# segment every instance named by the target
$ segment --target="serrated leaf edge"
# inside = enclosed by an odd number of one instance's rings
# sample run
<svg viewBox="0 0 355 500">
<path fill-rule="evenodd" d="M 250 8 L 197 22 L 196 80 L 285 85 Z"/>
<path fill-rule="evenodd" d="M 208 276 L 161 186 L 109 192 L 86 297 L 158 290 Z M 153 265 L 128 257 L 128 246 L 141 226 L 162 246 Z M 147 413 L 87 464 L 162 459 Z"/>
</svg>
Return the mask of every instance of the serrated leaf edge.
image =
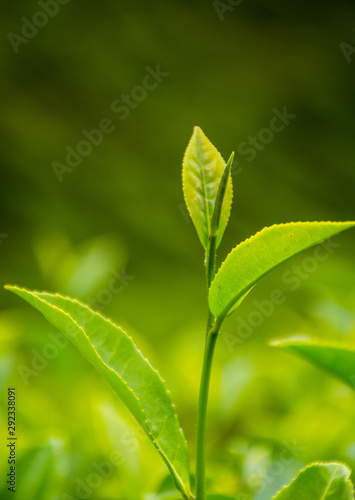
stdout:
<svg viewBox="0 0 355 500">
<path fill-rule="evenodd" d="M 349 228 L 355 225 L 355 221 L 292 221 L 294 222 L 282 223 L 276 223 L 269 226 L 264 226 L 263 228 L 241 242 L 230 251 L 220 266 L 215 276 L 216 277 L 221 269 L 225 264 L 227 260 L 233 252 L 237 251 L 240 245 L 248 243 L 252 239 L 261 234 L 264 230 L 269 229 L 276 227 L 290 226 L 300 224 L 320 224 L 345 225 L 349 224 Z M 321 238 L 318 242 L 311 243 L 309 247 L 306 247 L 300 251 L 283 261 L 281 264 L 287 261 L 296 255 L 301 253 L 306 250 L 328 239 L 333 236 L 329 236 L 331 237 L 325 239 Z M 234 305 L 234 301 L 230 301 L 233 303 L 227 305 L 223 311 L 223 313 L 218 317 L 222 319 L 228 315 L 230 308 Z M 259 278 L 257 282 L 258 282 L 269 273 L 280 265 L 278 262 L 274 267 L 269 270 Z M 213 284 L 213 280 L 209 288 L 209 294 Z M 241 292 L 241 297 L 243 294 Z"/>
<path fill-rule="evenodd" d="M 231 192 L 230 206 L 228 212 L 228 216 L 226 220 L 225 227 L 222 232 L 222 228 L 220 225 L 218 229 L 217 239 L 217 243 L 216 247 L 218 248 L 220 244 L 223 237 L 224 232 L 226 229 L 228 225 L 231 216 L 231 212 L 233 204 L 234 198 L 234 189 L 232 179 L 232 175 L 231 170 L 228 177 L 228 180 L 225 193 L 226 194 L 228 187 L 229 182 L 230 182 Z M 232 165 L 231 163 L 231 168 L 233 167 L 234 157 L 235 156 L 234 152 L 232 152 L 233 156 Z M 223 210 L 223 206 L 225 202 L 225 194 L 224 197 L 222 207 L 222 212 Z M 222 159 L 224 162 L 226 166 L 229 160 L 225 162 L 222 156 Z M 223 175 L 222 173 L 221 180 Z"/>
<path fill-rule="evenodd" d="M 168 468 L 176 478 L 178 478 L 180 484 L 186 494 L 190 494 L 186 489 L 183 481 L 168 458 L 167 457 L 152 434 L 150 425 L 149 425 L 145 411 L 141 404 L 140 400 L 129 386 L 127 382 L 112 368 L 106 363 L 102 359 L 97 352 L 95 347 L 91 342 L 89 337 L 83 329 L 71 315 L 59 307 L 48 303 L 37 294 L 45 293 L 54 297 L 58 297 L 80 305 L 86 309 L 91 313 L 99 317 L 116 328 L 120 329 L 130 340 L 138 352 L 157 375 L 162 383 L 165 389 L 171 404 L 174 409 L 175 410 L 175 406 L 172 401 L 170 396 L 170 392 L 167 388 L 166 383 L 159 373 L 151 364 L 136 345 L 132 337 L 125 332 L 121 327 L 100 313 L 93 310 L 87 305 L 74 298 L 64 296 L 58 293 L 53 293 L 46 291 L 39 291 L 35 290 L 31 291 L 23 287 L 10 285 L 6 285 L 3 287 L 7 290 L 17 289 L 36 296 L 37 299 L 62 313 L 66 316 L 81 330 L 102 364 L 113 373 L 116 377 L 122 381 L 138 402 L 144 417 L 144 421 L 146 425 L 146 429 L 143 428 L 157 450 L 162 457 Z M 176 421 L 182 438 L 188 450 L 188 445 L 177 418 L 176 412 L 174 411 L 174 418 Z M 133 414 L 131 415 L 135 418 Z"/>
<path fill-rule="evenodd" d="M 189 148 L 191 140 L 196 130 L 197 131 L 204 136 L 205 136 L 208 141 L 215 150 L 225 167 L 226 163 L 222 155 L 218 149 L 214 145 L 199 126 L 195 126 L 193 129 L 193 133 L 185 150 L 183 157 L 182 179 L 183 193 L 185 204 L 187 208 L 191 219 L 194 223 L 193 217 L 189 207 L 185 193 L 186 193 L 184 177 L 184 171 L 186 162 L 187 152 Z M 219 228 L 217 238 L 217 248 L 220 243 L 223 236 L 224 231 L 222 232 L 219 230 L 222 228 Z M 233 183 L 231 182 L 231 206 L 232 206 L 234 194 Z M 198 232 L 196 228 L 197 233 L 202 245 L 206 249 L 207 247 L 207 242 L 202 241 Z M 228 215 L 226 222 L 226 227 L 229 221 L 232 210 L 229 210 Z M 208 230 L 208 234 L 210 231 L 210 221 L 207 220 Z M 229 179 L 231 180 L 231 175 Z M 222 178 L 223 172 L 221 176 Z M 204 178 L 204 172 L 203 175 Z"/>
<path fill-rule="evenodd" d="M 354 487 L 350 479 L 351 471 L 347 465 L 341 462 L 313 462 L 315 463 L 308 464 L 304 469 L 300 470 L 296 477 L 287 485 L 286 485 L 271 499 L 273 500 L 277 500 L 277 496 L 280 494 L 294 483 L 298 478 L 301 474 L 311 467 L 320 465 L 321 466 L 326 466 L 333 465 L 345 468 L 347 472 L 347 476 L 345 480 L 345 483 L 350 487 L 351 493 L 353 496 L 354 494 Z"/>
</svg>

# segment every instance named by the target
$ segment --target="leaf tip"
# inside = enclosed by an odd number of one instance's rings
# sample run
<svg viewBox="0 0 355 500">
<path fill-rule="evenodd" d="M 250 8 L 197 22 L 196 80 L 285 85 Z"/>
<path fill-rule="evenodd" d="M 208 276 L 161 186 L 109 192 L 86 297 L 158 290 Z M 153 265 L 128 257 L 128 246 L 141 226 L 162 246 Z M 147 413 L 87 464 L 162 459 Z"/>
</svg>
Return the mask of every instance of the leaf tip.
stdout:
<svg viewBox="0 0 355 500">
<path fill-rule="evenodd" d="M 290 344 L 299 343 L 306 343 L 311 342 L 311 338 L 309 336 L 300 334 L 301 335 L 297 335 L 290 337 L 285 338 L 287 339 L 274 339 L 269 342 L 269 346 L 273 347 L 277 347 L 281 348 L 286 347 Z"/>
<path fill-rule="evenodd" d="M 19 289 L 21 288 L 17 285 L 6 284 L 5 286 L 4 284 L 4 289 L 10 291 L 14 291 L 15 289 Z"/>
<path fill-rule="evenodd" d="M 193 130 L 193 134 L 191 138 L 192 143 L 193 142 L 196 141 L 201 142 L 205 142 L 207 141 L 210 145 L 214 147 L 210 142 L 206 135 L 203 131 L 201 127 L 197 126 L 194 126 Z"/>
</svg>

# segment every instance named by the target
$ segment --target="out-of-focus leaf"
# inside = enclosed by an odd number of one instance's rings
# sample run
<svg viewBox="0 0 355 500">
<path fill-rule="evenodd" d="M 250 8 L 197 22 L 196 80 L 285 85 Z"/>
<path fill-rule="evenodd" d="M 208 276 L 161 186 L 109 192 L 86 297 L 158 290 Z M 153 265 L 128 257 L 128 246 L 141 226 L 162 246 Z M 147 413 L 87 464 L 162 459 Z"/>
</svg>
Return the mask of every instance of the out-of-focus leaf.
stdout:
<svg viewBox="0 0 355 500">
<path fill-rule="evenodd" d="M 351 471 L 345 465 L 336 463 L 329 463 L 327 464 L 312 464 L 302 471 L 299 474 L 291 483 L 290 485 L 283 488 L 272 500 L 353 500 L 353 487 L 349 479 Z"/>
<path fill-rule="evenodd" d="M 172 491 L 167 491 L 163 493 L 158 495 L 150 496 L 146 499 L 149 500 L 181 500 L 181 495 L 177 495 L 176 492 Z"/>
<path fill-rule="evenodd" d="M 218 494 L 210 494 L 212 495 L 207 495 L 207 500 L 236 500 L 236 497 L 234 497 Z"/>
<path fill-rule="evenodd" d="M 42 447 L 31 449 L 24 454 L 18 462 L 16 469 L 17 472 L 16 477 L 16 493 L 21 497 L 26 497 L 27 500 L 46 500 L 48 497 L 48 488 L 52 480 L 55 461 L 55 453 L 52 445 L 49 442 Z M 7 497 L 5 493 L 4 498 L 11 498 L 10 495 Z"/>
<path fill-rule="evenodd" d="M 210 288 L 209 297 L 209 305 L 212 315 L 216 318 L 223 319 L 230 311 L 234 304 L 250 290 L 255 284 L 276 267 L 293 256 L 306 249 L 321 242 L 338 233 L 355 225 L 355 222 L 299 222 L 276 225 L 265 228 L 240 244 L 231 251 L 217 273 Z"/>
<path fill-rule="evenodd" d="M 163 458 L 174 479 L 176 486 L 184 495 L 189 496 L 189 457 L 187 444 L 178 423 L 174 408 L 164 382 L 158 373 L 143 356 L 132 340 L 122 329 L 100 314 L 93 311 L 87 306 L 74 299 L 44 292 L 31 291 L 14 286 L 6 286 L 7 289 L 20 296 L 43 314 L 49 322 L 64 333 L 78 348 L 85 358 L 101 373 L 128 408 L 149 437 Z"/>
<path fill-rule="evenodd" d="M 200 240 L 204 248 L 207 249 L 209 241 L 212 217 L 219 186 L 226 165 L 221 155 L 205 135 L 199 127 L 195 127 L 194 131 L 185 153 L 183 161 L 183 188 L 186 204 L 197 231 Z M 232 186 L 231 175 L 225 192 L 217 238 L 217 248 L 220 243 L 229 219 L 232 202 Z"/>
<path fill-rule="evenodd" d="M 272 342 L 272 345 L 298 355 L 317 366 L 322 368 L 339 378 L 355 389 L 355 349 L 346 347 L 321 343 L 312 341 L 307 341 L 294 339 L 276 341 Z"/>
</svg>

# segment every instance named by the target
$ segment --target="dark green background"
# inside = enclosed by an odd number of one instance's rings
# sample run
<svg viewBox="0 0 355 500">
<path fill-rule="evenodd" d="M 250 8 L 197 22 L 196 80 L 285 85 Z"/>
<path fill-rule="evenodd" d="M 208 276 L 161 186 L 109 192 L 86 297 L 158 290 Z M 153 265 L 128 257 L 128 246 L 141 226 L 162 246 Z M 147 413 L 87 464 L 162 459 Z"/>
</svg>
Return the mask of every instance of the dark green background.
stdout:
<svg viewBox="0 0 355 500">
<path fill-rule="evenodd" d="M 24 17 L 31 20 L 40 9 L 38 2 L 13 2 L 3 6 L 1 56 L 1 211 L 0 238 L 1 282 L 66 293 L 86 301 L 99 300 L 100 309 L 125 328 L 166 379 L 194 456 L 196 407 L 206 314 L 206 298 L 202 251 L 192 224 L 185 215 L 181 185 L 181 160 L 194 125 L 200 126 L 226 159 L 234 149 L 242 172 L 234 177 L 234 202 L 231 220 L 218 254 L 220 261 L 235 244 L 267 225 L 295 220 L 354 220 L 354 63 L 343 55 L 340 43 L 354 44 L 355 6 L 351 1 L 278 2 L 245 0 L 220 19 L 212 2 L 109 2 L 93 3 L 71 0 L 15 54 L 7 33 L 21 34 Z M 224 332 L 236 336 L 239 324 L 278 287 L 288 299 L 243 342 L 230 349 L 222 336 L 218 347 L 211 391 L 208 437 L 209 472 L 213 491 L 230 493 L 240 500 L 267 500 L 305 464 L 312 461 L 341 460 L 355 468 L 354 395 L 350 389 L 303 362 L 266 346 L 270 339 L 298 333 L 353 343 L 355 322 L 354 263 L 355 234 L 350 231 L 337 237 L 338 249 L 293 291 L 283 278 L 285 272 L 313 257 L 312 250 L 294 259 L 263 281 L 224 326 Z M 0 335 L 1 427 L 1 488 L 7 469 L 4 437 L 6 432 L 5 409 L 7 386 L 16 385 L 18 415 L 18 500 L 55 500 L 76 497 L 77 480 L 86 481 L 96 462 L 108 461 L 113 449 L 123 454 L 122 464 L 89 495 L 92 500 L 135 500 L 156 489 L 165 474 L 164 465 L 147 440 L 139 440 L 139 451 L 130 433 L 133 422 L 106 385 L 70 345 L 25 380 L 20 371 L 35 366 L 37 355 L 47 349 L 53 329 L 34 311 L 7 292 L 1 291 Z M 60 183 L 51 166 L 54 161 L 64 163 L 66 146 L 76 147 L 83 138 L 82 129 L 95 129 L 103 118 L 111 118 L 116 128 Z M 112 101 L 140 86 L 150 65 L 170 74 L 123 120 L 110 110 Z M 296 117 L 251 161 L 237 147 L 269 125 L 274 110 L 284 107 Z M 129 276 L 121 293 L 106 293 L 114 273 L 123 271 Z M 285 447 L 293 445 L 293 457 L 287 464 L 282 461 Z"/>
</svg>

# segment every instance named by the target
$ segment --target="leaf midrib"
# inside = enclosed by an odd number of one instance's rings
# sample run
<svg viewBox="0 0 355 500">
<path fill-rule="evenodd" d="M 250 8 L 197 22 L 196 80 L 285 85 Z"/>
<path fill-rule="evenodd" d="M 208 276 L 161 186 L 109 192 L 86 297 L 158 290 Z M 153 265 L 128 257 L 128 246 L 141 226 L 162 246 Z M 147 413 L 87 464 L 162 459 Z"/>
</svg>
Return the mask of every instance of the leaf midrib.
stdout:
<svg viewBox="0 0 355 500">
<path fill-rule="evenodd" d="M 73 324 L 81 331 L 94 351 L 101 363 L 116 376 L 120 381 L 125 382 L 120 375 L 110 366 L 106 363 L 99 354 L 82 326 L 68 313 L 58 306 L 48 302 L 37 293 L 28 291 L 28 290 L 17 287 L 11 287 L 21 291 L 21 290 L 37 298 L 41 302 L 47 306 L 49 306 L 68 317 Z M 176 470 L 174 465 L 168 458 L 155 437 L 153 436 L 151 427 L 147 419 L 146 411 L 144 409 L 139 399 L 132 390 L 133 397 L 137 400 L 143 414 L 145 423 L 147 427 L 147 433 L 155 447 L 161 455 L 167 465 L 184 491 L 186 491 L 184 483 L 182 479 Z M 90 309 L 85 305 L 74 299 L 68 297 L 64 297 L 59 294 L 54 294 L 54 295 L 67 300 L 73 303 L 79 304 L 85 307 L 89 311 L 97 316 L 110 323 L 117 328 L 115 324 L 107 318 L 104 317 L 99 313 Z M 159 373 L 156 372 L 162 382 L 164 382 Z M 143 355 L 141 356 L 149 363 Z M 135 416 L 132 414 L 133 418 L 136 420 Z M 174 458 L 175 461 L 176 454 Z M 131 339 L 131 337 L 127 336 Z"/>
<path fill-rule="evenodd" d="M 202 181 L 204 196 L 203 200 L 204 202 L 206 216 L 207 230 L 206 238 L 207 237 L 207 244 L 210 232 L 210 218 L 208 208 L 208 202 L 206 186 L 206 178 L 204 169 L 204 165 L 202 149 L 201 131 L 199 130 L 198 129 L 198 134 L 196 134 L 198 145 L 197 151 L 198 153 L 198 159 L 201 166 L 202 177 L 203 183 Z"/>
<path fill-rule="evenodd" d="M 331 477 L 328 482 L 328 486 L 327 484 L 326 489 L 323 495 L 320 499 L 321 500 L 325 500 L 331 484 L 333 481 L 337 471 L 338 471 L 339 467 L 336 467 L 333 472 Z"/>
<path fill-rule="evenodd" d="M 242 289 L 241 288 L 240 293 L 232 298 L 218 316 L 218 320 L 219 319 L 223 320 L 228 314 L 230 310 L 237 301 L 249 290 L 257 283 L 263 278 L 276 268 L 282 264 L 286 262 L 296 255 L 297 255 L 308 249 L 321 243 L 325 239 L 321 238 L 313 243 L 311 242 L 306 246 L 289 256 L 280 262 L 277 261 L 274 266 L 271 267 L 261 274 L 260 274 L 253 280 Z M 225 260 L 222 264 L 217 274 L 218 275 L 219 271 L 224 267 L 227 261 L 231 257 L 234 252 L 237 253 L 239 248 L 247 244 L 253 239 L 260 236 L 264 230 L 273 228 L 275 226 L 279 227 L 284 226 L 289 226 L 290 228 L 294 225 L 300 224 L 297 222 L 293 222 L 291 223 L 275 224 L 275 225 L 264 228 L 245 240 L 238 244 L 228 255 Z M 347 224 L 345 223 L 339 223 L 335 222 L 331 224 Z M 222 302 L 219 298 L 217 293 L 218 300 L 222 305 Z M 242 271 L 244 270 L 239 266 Z M 319 223 L 325 223 L 324 221 Z M 213 284 L 212 282 L 211 288 Z"/>
</svg>

